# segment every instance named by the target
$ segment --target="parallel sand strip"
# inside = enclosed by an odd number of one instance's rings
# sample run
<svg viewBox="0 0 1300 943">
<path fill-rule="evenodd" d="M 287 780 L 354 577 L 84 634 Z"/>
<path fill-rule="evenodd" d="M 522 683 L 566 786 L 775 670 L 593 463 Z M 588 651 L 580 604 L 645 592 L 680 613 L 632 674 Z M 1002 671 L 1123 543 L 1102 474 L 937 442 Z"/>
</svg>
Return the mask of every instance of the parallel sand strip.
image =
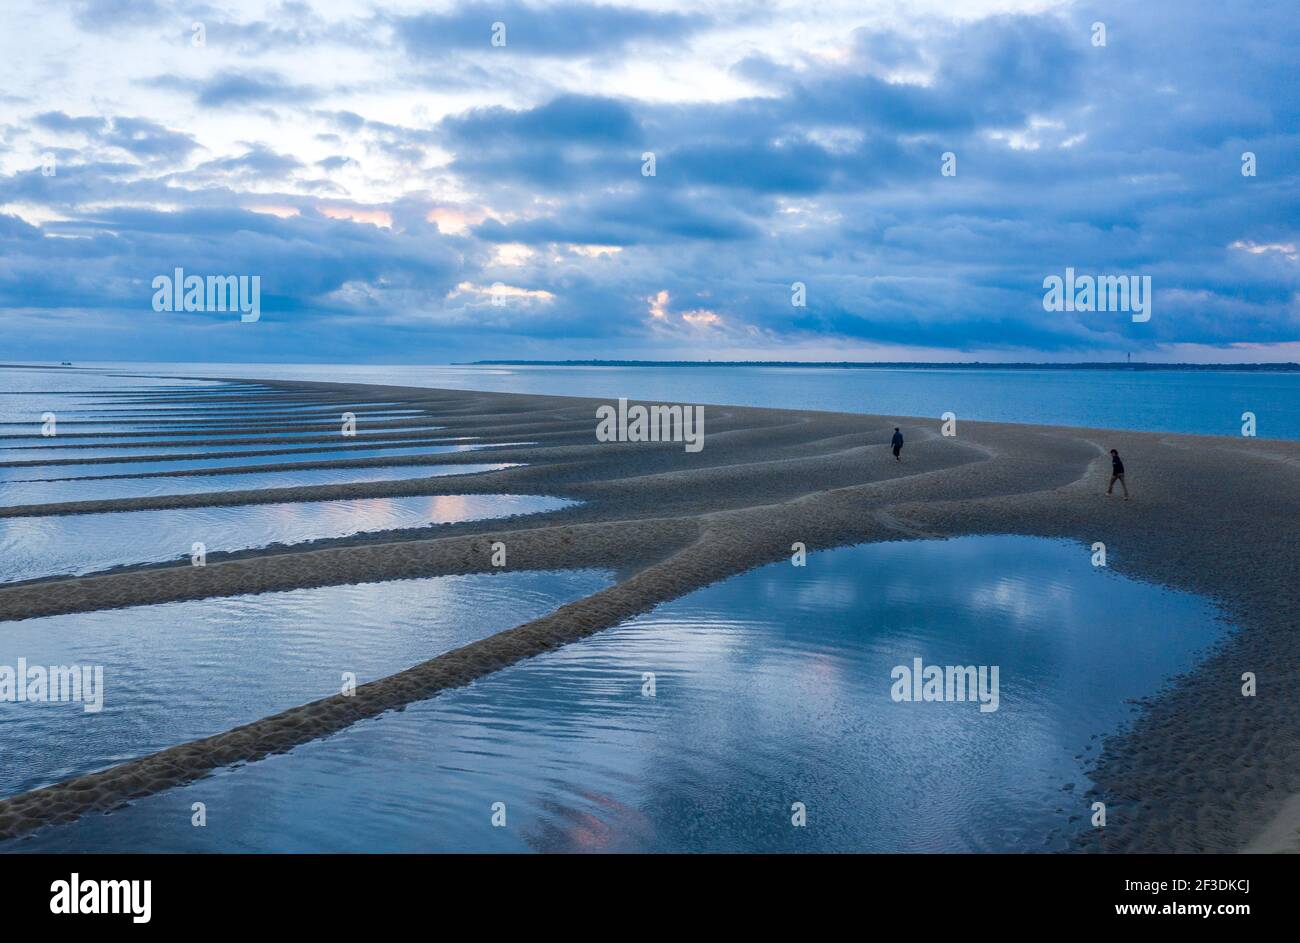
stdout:
<svg viewBox="0 0 1300 943">
<path fill-rule="evenodd" d="M 175 453 L 154 453 L 142 452 L 120 455 L 46 459 L 27 459 L 16 461 L 0 461 L 0 468 L 20 468 L 54 466 L 107 465 L 130 463 L 171 462 L 218 459 L 238 459 L 252 456 L 291 455 L 324 452 L 346 455 L 350 452 L 380 449 L 473 444 L 439 438 L 390 441 L 382 438 L 374 442 L 359 442 L 349 439 L 340 444 L 300 446 L 291 448 L 285 445 L 252 451 L 226 451 Z M 337 436 L 331 443 L 337 443 Z"/>
<path fill-rule="evenodd" d="M 643 611 L 631 603 L 627 593 L 599 593 L 538 620 L 450 652 L 392 676 L 358 687 L 353 696 L 338 695 L 303 705 L 228 732 L 165 750 L 111 769 L 19 795 L 0 804 L 0 838 L 14 837 L 42 824 L 67 821 L 94 810 L 108 810 L 134 798 L 189 782 L 221 766 L 257 759 L 330 734 L 356 722 L 463 685 L 483 675 L 593 633 Z M 654 569 L 635 576 L 624 585 L 643 586 L 665 577 Z"/>
<path fill-rule="evenodd" d="M 599 561 L 636 575 L 554 614 L 376 683 L 363 708 L 331 698 L 219 735 L 0 803 L 0 818 L 13 833 L 193 778 L 210 768 L 291 746 L 591 632 L 755 564 L 786 557 L 794 539 L 816 549 L 855 541 L 982 532 L 1040 534 L 1108 544 L 1113 568 L 1215 597 L 1240 628 L 1204 664 L 1150 702 L 1131 733 L 1110 737 L 1094 775 L 1108 808 L 1109 826 L 1089 844 L 1104 850 L 1230 850 L 1243 847 L 1300 787 L 1300 738 L 1295 717 L 1300 691 L 1300 649 L 1289 628 L 1297 600 L 1293 561 L 1300 542 L 1300 443 L 962 422 L 957 440 L 939 437 L 938 421 L 718 407 L 736 421 L 725 435 L 706 426 L 707 448 L 695 457 L 663 446 L 602 446 L 544 447 L 545 462 L 473 478 L 504 476 L 544 491 L 591 501 L 609 521 L 522 527 L 508 533 L 512 569 L 580 566 L 579 543 L 599 548 Z M 0 589 L 0 619 L 170 599 L 402 576 L 457 572 L 487 554 L 462 532 L 454 537 L 285 553 L 217 564 L 199 578 L 176 567 Z M 433 395 L 472 426 L 476 413 L 524 424 L 593 415 L 595 400 L 337 385 L 343 393 L 412 402 Z M 1102 448 L 1113 445 L 1126 455 L 1135 501 L 1102 498 L 1107 469 Z M 909 441 L 901 467 L 882 448 L 893 424 L 902 425 Z M 1261 682 L 1257 698 L 1240 697 L 1240 671 L 1255 670 Z M 871 445 L 845 448 L 854 434 Z M 557 460 L 570 451 L 581 461 Z"/>
<path fill-rule="evenodd" d="M 414 667 L 360 687 L 350 696 L 337 695 L 306 704 L 215 736 L 187 743 L 102 771 L 0 801 L 0 839 L 15 837 L 49 822 L 68 821 L 91 811 L 113 809 L 126 801 L 190 781 L 231 763 L 255 760 L 334 733 L 358 721 L 427 698 L 528 658 L 580 639 L 646 611 L 659 603 L 749 568 L 749 562 L 735 563 L 737 530 L 725 528 L 730 540 L 700 532 L 699 522 L 681 520 L 638 523 L 637 559 L 685 545 L 665 561 L 637 572 L 614 587 L 565 606 L 551 614 L 446 653 Z M 626 556 L 629 542 L 622 526 L 615 524 L 572 528 L 560 541 L 567 545 L 568 567 L 608 566 Z M 489 572 L 490 546 L 485 539 L 464 538 L 453 541 L 424 541 L 427 550 L 447 558 L 440 573 Z M 554 535 L 504 534 L 510 553 L 522 556 L 522 569 L 544 568 L 536 556 L 547 560 L 554 551 Z M 781 529 L 759 518 L 755 527 L 769 532 L 765 541 L 769 554 L 784 555 Z M 811 546 L 868 537 L 859 526 L 853 534 L 808 532 Z M 410 561 L 411 576 L 425 575 L 428 561 Z M 869 534 L 878 539 L 887 536 L 882 527 L 868 525 Z M 674 540 L 665 541 L 669 529 Z"/>
<path fill-rule="evenodd" d="M 341 424 L 334 422 L 284 423 L 266 427 L 246 423 L 233 426 L 192 428 L 191 432 L 220 437 L 243 434 L 252 435 L 261 433 L 267 439 L 270 433 L 300 433 L 337 434 Z M 186 434 L 184 428 L 149 430 L 96 431 L 84 430 L 68 432 L 66 428 L 74 423 L 66 420 L 59 423 L 59 439 L 102 439 L 106 438 L 175 436 Z M 396 431 L 417 429 L 430 424 L 431 416 L 411 415 L 398 418 L 366 421 L 363 428 L 367 431 Z M 0 434 L 0 445 L 7 441 L 39 439 L 36 433 L 15 432 Z M 40 426 L 37 422 L 12 423 L 15 428 Z M 117 423 L 124 426 L 130 423 Z"/>
<path fill-rule="evenodd" d="M 441 495 L 501 493 L 528 493 L 524 480 L 506 476 L 514 468 L 497 471 L 384 481 L 260 489 L 67 502 L 36 505 L 0 506 L 0 517 L 23 517 L 199 507 L 215 507 L 257 504 Z"/>
<path fill-rule="evenodd" d="M 565 481 L 596 481 L 611 458 L 634 458 L 640 472 L 673 467 L 676 456 L 628 445 L 594 443 L 589 421 L 582 435 L 573 434 L 581 444 L 558 447 L 551 443 L 523 448 L 496 446 L 490 449 L 438 454 L 436 464 L 482 464 L 480 456 L 529 462 L 527 466 L 475 473 L 323 485 L 306 485 L 278 488 L 219 491 L 27 505 L 0 506 L 0 518 L 310 501 L 459 494 L 515 493 L 530 494 L 539 485 L 563 498 Z M 397 464 L 420 466 L 431 464 L 418 458 L 405 462 L 388 459 L 361 460 L 368 466 L 386 467 Z M 312 468 L 355 467 L 356 460 L 325 460 L 309 463 Z M 169 474 L 163 477 L 208 475 L 230 469 L 201 469 Z M 246 467 L 249 472 L 288 470 L 278 466 L 263 465 Z M 862 465 L 855 464 L 857 478 L 862 479 Z M 137 474 L 122 477 L 151 477 Z M 729 428 L 724 423 L 721 435 Z"/>
<path fill-rule="evenodd" d="M 206 439 L 187 437 L 176 438 L 177 433 L 132 432 L 110 433 L 99 435 L 59 436 L 60 439 L 77 438 L 77 442 L 51 442 L 36 435 L 17 437 L 0 437 L 0 449 L 4 450 L 3 454 L 17 453 L 29 449 L 138 448 L 218 446 L 233 444 L 308 444 L 336 442 L 340 435 L 336 429 L 313 436 L 225 435 Z M 427 419 L 416 425 L 372 436 L 360 432 L 356 438 L 363 441 L 368 439 L 381 440 L 425 437 L 442 430 Z M 30 445 L 5 445 L 5 439 L 37 440 Z M 131 439 L 129 442 L 104 441 L 86 442 L 83 439 Z M 160 441 L 139 441 L 157 437 Z"/>
<path fill-rule="evenodd" d="M 496 462 L 486 461 L 481 456 L 502 456 L 518 450 L 512 446 L 487 443 L 475 449 L 458 452 L 436 452 L 369 456 L 358 458 L 336 458 L 302 461 L 286 461 L 262 464 L 239 464 L 236 458 L 232 464 L 209 468 L 144 471 L 132 473 L 118 472 L 47 479 L 53 481 L 97 481 L 133 479 L 165 479 L 299 471 L 322 469 L 355 469 L 464 464 L 468 465 L 491 464 Z"/>
<path fill-rule="evenodd" d="M 59 420 L 59 424 L 79 426 L 125 422 L 150 422 L 162 427 L 178 425 L 194 425 L 230 420 L 232 414 L 241 421 L 256 425 L 301 422 L 305 421 L 334 422 L 343 411 L 352 412 L 360 419 L 364 417 L 378 418 L 411 413 L 423 407 L 414 404 L 366 405 L 346 399 L 330 401 L 283 403 L 267 401 L 255 394 L 246 394 L 241 401 L 228 404 L 230 408 L 220 409 L 210 405 L 152 409 L 140 404 L 118 404 L 110 406 L 90 406 L 82 402 L 72 403 L 64 408 L 73 415 Z M 5 420 L 0 426 L 23 425 L 24 421 Z"/>
<path fill-rule="evenodd" d="M 507 519 L 508 530 L 499 529 L 486 534 L 464 534 L 435 539 L 355 543 L 296 552 L 288 546 L 281 552 L 221 561 L 201 567 L 185 565 L 38 581 L 0 588 L 4 606 L 0 619 L 15 619 L 343 584 L 502 571 L 490 564 L 492 541 L 506 542 L 510 571 L 601 567 L 630 570 L 646 558 L 664 554 L 694 535 L 697 524 L 688 517 L 652 523 L 634 546 L 625 541 L 623 522 L 576 524 L 565 527 L 515 528 L 515 519 Z M 477 526 L 481 521 L 461 522 Z"/>
</svg>

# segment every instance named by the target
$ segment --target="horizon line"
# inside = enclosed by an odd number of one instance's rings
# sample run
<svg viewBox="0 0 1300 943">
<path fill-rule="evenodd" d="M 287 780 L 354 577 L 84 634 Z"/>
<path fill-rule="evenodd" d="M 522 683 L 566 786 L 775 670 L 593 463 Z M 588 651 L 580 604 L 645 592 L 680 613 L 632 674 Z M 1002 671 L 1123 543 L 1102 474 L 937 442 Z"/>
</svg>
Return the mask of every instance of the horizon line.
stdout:
<svg viewBox="0 0 1300 943">
<path fill-rule="evenodd" d="M 962 361 L 945 362 L 933 361 L 793 361 L 771 360 L 645 360 L 611 359 L 531 360 L 523 359 L 492 359 L 452 362 L 451 366 L 689 366 L 739 367 L 748 366 L 865 368 L 889 367 L 930 368 L 990 368 L 1013 369 L 1028 367 L 1054 369 L 1179 369 L 1222 370 L 1245 369 L 1255 370 L 1300 371 L 1300 362 L 1275 362 L 1228 363 L 1099 361 L 1053 362 L 1018 361 L 1014 362 Z"/>
</svg>

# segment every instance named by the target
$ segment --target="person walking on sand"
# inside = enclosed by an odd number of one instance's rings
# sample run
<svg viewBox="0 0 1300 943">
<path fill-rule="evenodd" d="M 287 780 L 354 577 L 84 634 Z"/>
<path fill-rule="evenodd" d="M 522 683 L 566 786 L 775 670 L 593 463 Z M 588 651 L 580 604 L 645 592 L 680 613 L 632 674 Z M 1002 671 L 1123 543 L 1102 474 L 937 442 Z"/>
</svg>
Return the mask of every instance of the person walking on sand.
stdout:
<svg viewBox="0 0 1300 943">
<path fill-rule="evenodd" d="M 1106 494 L 1111 496 L 1116 480 L 1120 483 L 1124 493 L 1125 500 L 1129 500 L 1129 495 L 1125 481 L 1125 471 L 1123 463 L 1116 449 L 1111 449 L 1110 452 L 1112 464 L 1112 476 Z"/>
<path fill-rule="evenodd" d="M 898 427 L 896 427 L 891 441 L 892 451 L 896 461 L 901 461 L 900 454 L 904 439 Z"/>
</svg>

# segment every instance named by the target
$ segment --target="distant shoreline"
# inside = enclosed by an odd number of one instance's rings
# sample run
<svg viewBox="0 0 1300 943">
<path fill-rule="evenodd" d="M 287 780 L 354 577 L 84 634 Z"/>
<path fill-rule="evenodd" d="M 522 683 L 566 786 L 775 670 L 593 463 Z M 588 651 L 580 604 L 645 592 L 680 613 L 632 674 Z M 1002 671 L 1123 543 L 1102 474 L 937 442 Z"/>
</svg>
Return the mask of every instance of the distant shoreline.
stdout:
<svg viewBox="0 0 1300 943">
<path fill-rule="evenodd" d="M 290 364 L 294 366 L 377 366 L 416 367 L 468 366 L 649 367 L 757 367 L 847 369 L 994 370 L 1076 370 L 1148 372 L 1161 371 L 1241 372 L 1300 373 L 1300 362 L 1235 364 L 1088 362 L 1054 363 L 1026 362 L 929 362 L 885 361 L 873 362 L 851 361 L 706 361 L 604 360 L 504 360 L 453 361 L 448 363 L 366 362 L 351 364 L 312 361 Z M 208 365 L 202 361 L 117 361 L 109 363 L 95 361 L 73 362 L 35 361 L 14 363 L 0 363 L 0 369 L 97 370 L 108 366 L 165 367 L 183 363 L 188 366 Z M 248 366 L 278 366 L 276 362 L 249 362 Z M 220 366 L 223 362 L 217 361 L 210 365 Z"/>
<path fill-rule="evenodd" d="M 571 366 L 644 367 L 765 367 L 863 369 L 922 369 L 1087 370 L 1178 371 L 1200 371 L 1300 372 L 1300 364 L 1294 362 L 1233 364 L 1092 362 L 1058 363 L 1014 362 L 871 362 L 849 361 L 666 361 L 644 360 L 478 360 L 466 362 L 453 362 L 450 366 Z"/>
</svg>

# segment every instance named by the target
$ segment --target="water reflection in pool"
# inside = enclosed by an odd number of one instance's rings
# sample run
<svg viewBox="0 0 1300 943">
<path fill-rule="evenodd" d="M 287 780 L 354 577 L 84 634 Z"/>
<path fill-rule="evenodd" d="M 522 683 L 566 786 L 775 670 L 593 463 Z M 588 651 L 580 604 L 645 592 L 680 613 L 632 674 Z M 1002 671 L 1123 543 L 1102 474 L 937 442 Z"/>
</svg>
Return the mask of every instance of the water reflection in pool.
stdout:
<svg viewBox="0 0 1300 943">
<path fill-rule="evenodd" d="M 127 564 L 161 562 L 189 557 L 194 542 L 202 542 L 208 554 L 371 532 L 550 511 L 569 506 L 574 502 L 545 496 L 492 494 L 488 495 L 440 495 L 134 511 L 96 514 L 0 518 L 0 581 L 14 581 L 93 572 Z"/>
<path fill-rule="evenodd" d="M 135 802 L 127 809 L 49 830 L 21 847 L 43 850 L 510 851 L 884 851 L 1041 850 L 1064 847 L 1070 817 L 1087 818 L 1085 765 L 1103 736 L 1129 716 L 1128 698 L 1150 695 L 1220 635 L 1209 603 L 1095 569 L 1081 545 L 1022 537 L 976 537 L 957 540 L 870 545 L 814 554 L 803 569 L 779 563 L 712 586 L 618 627 L 292 751 Z M 1000 670 L 999 708 L 983 713 L 975 703 L 898 703 L 891 698 L 892 670 L 919 657 L 928 665 L 997 665 Z M 194 800 L 222 813 L 205 829 L 190 828 L 187 811 Z M 508 827 L 492 828 L 490 805 L 506 802 Z M 806 807 L 807 827 L 790 824 L 796 801 Z M 646 696 L 647 672 L 654 675 L 654 697 Z"/>
<path fill-rule="evenodd" d="M 315 485 L 400 480 L 477 473 L 511 467 L 508 463 L 452 465 L 431 463 L 388 467 L 333 468 L 311 468 L 270 472 L 110 479 L 78 479 L 26 482 L 0 481 L 0 506 L 14 507 L 39 504 L 232 491 L 257 490 Z"/>
<path fill-rule="evenodd" d="M 88 712 L 78 703 L 7 703 L 0 710 L 0 742 L 4 742 L 5 762 L 0 765 L 0 795 L 11 795 L 234 727 L 315 699 L 340 693 L 344 671 L 353 673 L 358 684 L 384 677 L 451 649 L 532 619 L 608 584 L 608 575 L 593 571 L 454 576 L 325 587 L 58 616 L 0 623 L 0 665 L 86 665 L 103 667 L 102 710 Z"/>
</svg>

